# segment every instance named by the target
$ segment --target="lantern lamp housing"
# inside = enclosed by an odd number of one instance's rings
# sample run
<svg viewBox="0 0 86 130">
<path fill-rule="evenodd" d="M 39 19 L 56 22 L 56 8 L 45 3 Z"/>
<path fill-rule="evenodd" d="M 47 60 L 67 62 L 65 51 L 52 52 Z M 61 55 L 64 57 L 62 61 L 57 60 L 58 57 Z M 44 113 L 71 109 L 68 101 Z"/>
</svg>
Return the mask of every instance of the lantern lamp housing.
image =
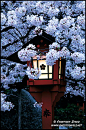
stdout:
<svg viewBox="0 0 86 130">
<path fill-rule="evenodd" d="M 38 54 L 40 57 L 38 60 L 36 56 L 34 58 L 33 56 L 32 64 L 34 69 L 39 68 L 37 69 L 41 70 L 41 75 L 38 79 L 32 80 L 29 79 L 28 81 L 28 85 L 48 85 L 61 84 L 62 81 L 62 84 L 65 84 L 65 65 L 66 63 L 64 59 L 61 59 L 61 57 L 57 60 L 53 66 L 50 66 L 46 64 L 46 53 L 49 52 L 49 45 L 53 43 L 54 41 L 55 43 L 55 38 L 54 38 L 51 36 L 45 33 L 44 32 L 41 36 L 37 36 L 30 41 L 31 44 L 32 42 L 34 46 L 35 45 L 37 49 L 38 53 Z M 30 61 L 27 61 L 27 66 L 29 66 Z"/>
</svg>

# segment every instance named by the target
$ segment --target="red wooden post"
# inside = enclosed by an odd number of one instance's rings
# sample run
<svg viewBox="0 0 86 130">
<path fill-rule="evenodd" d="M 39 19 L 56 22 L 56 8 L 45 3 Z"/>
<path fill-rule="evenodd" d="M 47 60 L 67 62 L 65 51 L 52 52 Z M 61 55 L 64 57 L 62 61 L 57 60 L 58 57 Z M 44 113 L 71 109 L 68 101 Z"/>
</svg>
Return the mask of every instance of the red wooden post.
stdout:
<svg viewBox="0 0 86 130">
<path fill-rule="evenodd" d="M 51 93 L 47 90 L 48 91 L 43 91 L 42 94 L 42 100 L 43 104 L 42 109 L 42 129 L 52 129 L 51 125 L 52 123 L 52 106 L 51 97 Z"/>
<path fill-rule="evenodd" d="M 37 87 L 33 86 L 30 85 L 29 90 L 30 94 L 34 97 L 36 98 L 34 99 L 38 102 L 43 102 L 42 109 L 42 129 L 53 129 L 53 127 L 51 127 L 52 122 L 53 124 L 54 116 L 54 108 L 56 104 L 56 101 L 57 103 L 64 94 L 64 90 L 65 92 L 64 86 L 60 89 L 59 85 L 54 85 L 53 88 L 49 89 L 50 90 L 46 89 L 43 89 L 43 87 L 46 87 L 47 89 L 47 86 L 41 86 Z"/>
<path fill-rule="evenodd" d="M 58 80 L 58 61 L 56 61 L 56 64 L 54 66 L 53 79 L 51 80 L 31 80 L 33 81 L 29 80 L 27 81 L 27 85 L 29 85 L 29 91 L 32 96 L 35 97 L 36 101 L 39 102 L 43 102 L 42 109 L 42 129 L 53 129 L 53 127 L 51 127 L 52 122 L 53 124 L 54 116 L 54 108 L 56 104 L 56 101 L 57 103 L 60 99 L 60 97 L 64 95 L 65 87 L 65 81 L 62 80 L 61 82 L 59 78 Z M 27 62 L 28 67 L 29 65 L 31 66 L 30 62 Z M 49 86 L 52 85 L 52 87 Z M 61 83 L 61 87 L 60 85 Z"/>
<path fill-rule="evenodd" d="M 58 79 L 58 60 L 54 63 L 56 63 L 54 66 L 53 79 L 56 80 Z"/>
<path fill-rule="evenodd" d="M 27 66 L 28 66 L 32 68 L 32 64 L 31 61 L 27 61 Z"/>
</svg>

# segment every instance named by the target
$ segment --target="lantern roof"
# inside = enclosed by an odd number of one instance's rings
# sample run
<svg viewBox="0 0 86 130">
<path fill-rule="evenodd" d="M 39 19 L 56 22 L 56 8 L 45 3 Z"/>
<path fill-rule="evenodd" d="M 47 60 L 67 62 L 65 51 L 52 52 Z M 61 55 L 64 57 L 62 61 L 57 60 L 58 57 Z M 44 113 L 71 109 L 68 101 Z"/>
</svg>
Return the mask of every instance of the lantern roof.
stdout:
<svg viewBox="0 0 86 130">
<path fill-rule="evenodd" d="M 20 59 L 18 57 L 18 51 L 19 51 L 24 48 L 25 48 L 30 44 L 34 44 L 38 50 L 39 48 L 42 49 L 44 52 L 45 48 L 49 49 L 49 44 L 53 44 L 51 43 L 55 42 L 55 38 L 48 34 L 43 31 L 42 35 L 38 35 L 33 38 L 28 42 L 23 45 L 21 49 L 11 55 L 7 57 L 6 55 L 6 57 L 4 56 L 2 57 L 1 55 L 1 59 L 5 59 L 15 62 L 22 64 L 26 64 L 28 62 L 24 62 L 20 61 Z"/>
</svg>

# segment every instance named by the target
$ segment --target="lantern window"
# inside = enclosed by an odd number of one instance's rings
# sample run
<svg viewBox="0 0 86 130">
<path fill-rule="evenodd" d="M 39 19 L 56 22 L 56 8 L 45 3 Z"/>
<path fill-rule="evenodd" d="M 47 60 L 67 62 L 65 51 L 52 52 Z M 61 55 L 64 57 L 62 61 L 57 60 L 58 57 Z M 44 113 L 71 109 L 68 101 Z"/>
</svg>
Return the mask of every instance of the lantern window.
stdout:
<svg viewBox="0 0 86 130">
<path fill-rule="evenodd" d="M 60 56 L 59 63 L 59 79 L 61 79 L 61 58 Z"/>
<path fill-rule="evenodd" d="M 43 63 L 42 65 L 40 65 L 41 70 L 45 70 L 45 66 L 46 67 Z"/>
<path fill-rule="evenodd" d="M 58 59 L 59 63 L 58 61 L 59 65 L 59 72 L 58 70 L 59 74 L 58 72 L 59 76 L 59 79 L 65 79 L 65 67 L 66 61 L 63 59 L 61 59 L 61 56 L 59 60 Z"/>
<path fill-rule="evenodd" d="M 38 59 L 33 59 L 33 65 L 34 69 L 37 68 L 41 71 L 41 77 L 40 75 L 39 79 L 52 79 L 53 77 L 53 66 L 51 66 L 47 65 L 45 60 L 47 59 L 43 59 L 37 60 Z"/>
</svg>

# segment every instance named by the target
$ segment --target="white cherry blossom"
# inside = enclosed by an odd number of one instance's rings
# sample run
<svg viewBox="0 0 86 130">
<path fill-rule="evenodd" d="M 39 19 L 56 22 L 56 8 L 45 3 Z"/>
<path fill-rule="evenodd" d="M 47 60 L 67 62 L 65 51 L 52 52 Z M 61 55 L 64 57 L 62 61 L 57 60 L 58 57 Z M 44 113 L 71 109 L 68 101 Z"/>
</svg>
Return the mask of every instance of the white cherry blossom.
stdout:
<svg viewBox="0 0 86 130">
<path fill-rule="evenodd" d="M 67 17 L 64 17 L 64 18 L 60 20 L 59 27 L 61 30 L 68 29 L 71 25 L 70 20 L 67 19 Z"/>
<path fill-rule="evenodd" d="M 80 68 L 82 67 L 78 67 L 77 64 L 74 69 L 71 71 L 71 75 L 74 79 L 79 80 L 80 79 L 84 79 L 85 77 L 85 69 L 84 71 Z"/>
<path fill-rule="evenodd" d="M 81 27 L 83 29 L 85 29 L 85 15 L 83 16 L 84 15 L 80 15 L 79 17 L 78 15 L 77 22 Z"/>
<path fill-rule="evenodd" d="M 63 47 L 60 52 L 60 57 L 66 58 L 70 57 L 70 51 L 66 48 L 68 47 Z"/>
<path fill-rule="evenodd" d="M 36 67 L 36 69 L 28 67 L 26 73 L 27 74 L 29 79 L 38 79 L 41 74 L 41 70 L 40 72 Z"/>
<path fill-rule="evenodd" d="M 53 25 L 56 27 L 58 27 L 58 19 L 57 19 L 54 17 L 52 17 L 51 21 L 50 19 L 48 25 L 54 26 Z"/>
<path fill-rule="evenodd" d="M 50 46 L 49 44 L 49 49 L 60 49 L 60 45 L 56 42 L 53 42 Z"/>
<path fill-rule="evenodd" d="M 28 14 L 27 16 L 27 22 L 31 23 L 30 24 L 38 26 L 41 25 L 44 20 L 43 21 L 43 16 L 33 15 L 29 16 Z"/>
<path fill-rule="evenodd" d="M 6 18 L 5 14 L 1 13 L 1 25 L 4 25 L 5 24 L 7 19 Z"/>
<path fill-rule="evenodd" d="M 27 61 L 31 60 L 31 57 L 28 55 L 27 57 L 27 50 L 23 49 L 22 50 L 18 52 L 18 56 L 21 61 Z"/>
<path fill-rule="evenodd" d="M 23 5 L 23 7 L 20 7 L 15 9 L 15 14 L 16 12 L 17 17 L 21 17 L 25 15 L 26 11 L 26 9 Z"/>
<path fill-rule="evenodd" d="M 47 26 L 46 27 L 46 33 L 50 34 L 51 36 L 54 32 L 55 34 L 56 29 L 55 25 L 49 25 Z"/>
<path fill-rule="evenodd" d="M 18 52 L 18 56 L 21 61 L 28 61 L 32 59 L 30 58 L 36 55 L 36 51 L 35 51 L 31 49 L 35 49 L 35 46 L 31 44 L 29 45 L 24 49 L 22 49 L 22 50 Z"/>
<path fill-rule="evenodd" d="M 36 49 L 35 45 L 31 44 L 30 44 L 25 48 L 28 49 Z"/>
<path fill-rule="evenodd" d="M 53 49 L 52 49 L 47 53 L 46 54 L 46 64 L 52 66 L 53 64 L 54 66 L 56 59 L 57 61 L 60 56 L 58 52 L 57 54 L 57 51 Z"/>
<path fill-rule="evenodd" d="M 71 54 L 71 56 L 75 62 L 76 63 L 85 63 L 85 55 L 79 52 L 75 52 Z"/>
<path fill-rule="evenodd" d="M 51 17 L 53 17 L 53 15 L 58 15 L 59 11 L 59 9 L 58 8 L 50 7 L 48 11 L 48 15 Z"/>
<path fill-rule="evenodd" d="M 3 112 L 7 111 L 11 111 L 9 110 L 13 109 L 14 105 L 10 102 L 6 102 L 5 100 L 6 98 L 6 94 L 1 93 L 1 111 L 5 111 Z"/>
</svg>

